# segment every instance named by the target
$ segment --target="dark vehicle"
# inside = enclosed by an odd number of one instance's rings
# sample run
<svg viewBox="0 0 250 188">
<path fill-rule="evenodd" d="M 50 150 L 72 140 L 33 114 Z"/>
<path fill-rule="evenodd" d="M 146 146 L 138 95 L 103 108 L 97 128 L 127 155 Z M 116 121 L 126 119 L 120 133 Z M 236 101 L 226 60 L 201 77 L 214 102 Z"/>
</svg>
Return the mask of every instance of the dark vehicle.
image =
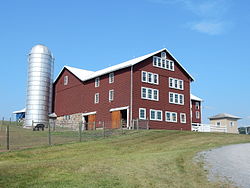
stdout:
<svg viewBox="0 0 250 188">
<path fill-rule="evenodd" d="M 39 131 L 41 129 L 43 132 L 44 130 L 45 125 L 43 124 L 37 124 L 33 129 L 33 131 Z"/>
</svg>

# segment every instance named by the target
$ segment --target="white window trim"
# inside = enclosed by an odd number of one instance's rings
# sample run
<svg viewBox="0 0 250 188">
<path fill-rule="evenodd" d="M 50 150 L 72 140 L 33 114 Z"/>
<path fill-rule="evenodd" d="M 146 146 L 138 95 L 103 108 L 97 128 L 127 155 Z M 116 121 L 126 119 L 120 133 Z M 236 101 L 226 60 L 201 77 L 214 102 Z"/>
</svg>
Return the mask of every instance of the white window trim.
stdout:
<svg viewBox="0 0 250 188">
<path fill-rule="evenodd" d="M 109 101 L 113 101 L 114 99 L 114 90 L 112 89 L 113 90 L 109 90 Z M 113 97 L 111 94 L 111 93 L 113 93 Z M 110 97 L 112 96 L 112 98 Z"/>
<path fill-rule="evenodd" d="M 96 78 L 95 79 L 95 87 L 99 87 L 100 85 L 100 78 L 98 77 Z"/>
<path fill-rule="evenodd" d="M 154 73 L 145 71 L 142 71 L 141 74 L 141 80 L 142 82 L 156 85 L 159 85 L 159 74 Z M 143 80 L 143 73 L 147 74 L 146 75 L 146 80 Z M 154 80 L 154 77 L 157 76 L 157 81 L 155 84 Z M 150 82 L 149 80 L 149 75 L 152 75 L 151 80 Z"/>
<path fill-rule="evenodd" d="M 157 89 L 149 88 L 145 87 L 141 87 L 141 99 L 151 100 L 155 101 L 159 101 L 159 90 Z M 152 90 L 152 98 L 149 98 L 148 94 L 148 90 Z M 146 89 L 146 96 L 144 99 L 143 94 L 143 88 Z M 157 99 L 154 99 L 154 91 L 157 91 Z"/>
<path fill-rule="evenodd" d="M 139 108 L 139 119 L 146 120 L 146 108 Z M 141 112 L 140 114 L 141 110 L 145 111 L 144 112 L 144 117 L 145 118 L 141 117 Z"/>
<path fill-rule="evenodd" d="M 173 61 L 169 59 L 156 56 L 153 56 L 153 66 L 156 67 L 169 70 L 172 71 L 176 70 L 175 69 L 175 65 L 174 61 Z M 162 60 L 165 60 L 165 67 L 162 66 Z M 172 62 L 173 67 L 174 68 L 170 69 L 170 65 Z M 158 65 L 158 61 L 160 61 L 160 66 Z M 154 61 L 156 61 L 156 64 L 154 64 Z M 168 64 L 168 69 L 166 65 Z"/>
<path fill-rule="evenodd" d="M 171 92 L 169 92 L 169 103 L 172 104 L 184 105 L 185 104 L 184 95 L 182 94 Z M 180 96 L 184 97 L 183 98 L 183 102 L 181 104 L 180 101 Z M 173 103 L 170 99 L 170 95 L 173 94 Z M 177 100 L 178 98 L 177 104 L 175 101 L 175 96 L 178 95 Z"/>
<path fill-rule="evenodd" d="M 184 81 L 183 80 L 171 77 L 169 77 L 169 88 L 181 90 L 184 90 Z M 182 88 L 180 88 L 180 80 L 182 83 Z M 170 85 L 170 81 L 172 78 L 172 86 Z M 177 80 L 177 87 L 175 87 L 175 83 Z"/>
<path fill-rule="evenodd" d="M 99 93 L 95 93 L 94 102 L 95 104 L 99 103 L 100 99 L 100 94 Z M 98 97 L 97 98 L 97 96 L 98 96 Z M 98 100 L 97 101 L 97 99 L 98 99 Z"/>
<path fill-rule="evenodd" d="M 67 75 L 65 76 L 64 77 L 64 85 L 68 85 L 68 80 L 69 80 Z"/>
<path fill-rule="evenodd" d="M 160 110 L 150 109 L 150 120 L 157 121 L 162 121 L 162 110 Z M 157 119 L 157 112 L 161 112 L 161 119 L 159 119 L 161 120 Z M 155 119 L 152 119 L 151 114 L 152 111 L 156 112 L 155 113 Z"/>
<path fill-rule="evenodd" d="M 186 123 L 186 113 L 180 113 L 180 123 Z M 184 121 L 182 121 L 182 116 L 183 114 L 185 118 L 184 117 Z"/>
<path fill-rule="evenodd" d="M 196 119 L 200 119 L 200 112 L 198 111 L 196 111 Z"/>
<path fill-rule="evenodd" d="M 109 74 L 109 83 L 114 83 L 114 72 L 110 73 Z"/>
<path fill-rule="evenodd" d="M 168 122 L 172 122 L 177 123 L 178 121 L 178 116 L 177 112 L 175 112 L 165 111 L 165 121 Z M 167 119 L 167 113 L 170 113 L 170 120 Z M 173 114 L 177 115 L 176 116 L 176 121 L 173 120 Z"/>
</svg>

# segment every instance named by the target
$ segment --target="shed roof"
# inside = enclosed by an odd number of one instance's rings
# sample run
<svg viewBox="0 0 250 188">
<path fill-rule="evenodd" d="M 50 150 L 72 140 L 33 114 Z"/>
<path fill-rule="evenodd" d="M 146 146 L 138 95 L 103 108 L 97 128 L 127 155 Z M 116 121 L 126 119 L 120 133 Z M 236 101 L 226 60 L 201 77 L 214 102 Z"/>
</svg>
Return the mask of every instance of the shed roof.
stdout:
<svg viewBox="0 0 250 188">
<path fill-rule="evenodd" d="M 190 96 L 191 100 L 198 101 L 202 102 L 204 100 L 192 94 L 190 94 Z"/>
<path fill-rule="evenodd" d="M 60 72 L 55 80 L 55 82 L 56 82 L 62 72 L 65 68 L 69 70 L 71 72 L 82 81 L 86 81 L 99 76 L 109 73 L 125 68 L 132 66 L 154 55 L 163 51 L 165 51 L 171 55 L 178 64 L 186 73 L 191 79 L 193 82 L 194 80 L 194 79 L 191 75 L 179 62 L 166 48 L 164 48 L 162 49 L 149 54 L 142 56 L 138 57 L 110 67 L 96 71 L 95 72 L 77 68 L 66 66 L 64 66 L 62 70 Z"/>
<path fill-rule="evenodd" d="M 23 109 L 16 111 L 12 112 L 13 114 L 24 113 L 26 112 L 26 108 L 23 108 Z"/>
<path fill-rule="evenodd" d="M 236 116 L 226 113 L 221 113 L 216 115 L 208 118 L 211 120 L 216 119 L 222 119 L 226 118 L 235 119 L 235 120 L 242 119 L 240 117 Z"/>
</svg>

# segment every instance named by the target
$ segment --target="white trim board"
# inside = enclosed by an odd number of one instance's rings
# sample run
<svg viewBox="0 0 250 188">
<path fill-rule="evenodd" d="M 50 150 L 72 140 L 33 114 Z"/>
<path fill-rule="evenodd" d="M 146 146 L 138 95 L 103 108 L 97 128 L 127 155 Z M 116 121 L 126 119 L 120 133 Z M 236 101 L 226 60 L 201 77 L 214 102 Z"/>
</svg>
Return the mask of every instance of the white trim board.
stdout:
<svg viewBox="0 0 250 188">
<path fill-rule="evenodd" d="M 124 106 L 126 107 L 122 107 L 114 108 L 110 109 L 110 112 L 116 111 L 129 109 L 129 106 Z"/>
<path fill-rule="evenodd" d="M 83 113 L 82 116 L 85 116 L 92 115 L 96 114 L 96 111 L 91 112 Z"/>
</svg>

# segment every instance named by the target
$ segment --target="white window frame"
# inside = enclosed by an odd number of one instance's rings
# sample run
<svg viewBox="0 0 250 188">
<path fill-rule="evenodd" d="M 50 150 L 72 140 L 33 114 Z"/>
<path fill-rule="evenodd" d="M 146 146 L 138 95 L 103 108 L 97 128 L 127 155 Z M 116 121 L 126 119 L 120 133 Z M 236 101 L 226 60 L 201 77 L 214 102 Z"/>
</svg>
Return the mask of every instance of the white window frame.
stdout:
<svg viewBox="0 0 250 188">
<path fill-rule="evenodd" d="M 174 61 L 170 60 L 166 58 L 155 56 L 153 56 L 153 66 L 156 67 L 169 70 L 172 71 L 174 71 L 175 65 Z M 164 59 L 165 63 L 163 64 L 162 62 Z"/>
<path fill-rule="evenodd" d="M 99 103 L 100 99 L 100 94 L 99 93 L 95 93 L 94 100 L 95 105 L 96 104 Z"/>
<path fill-rule="evenodd" d="M 184 99 L 184 95 L 182 94 L 171 92 L 169 92 L 169 103 L 172 104 L 184 105 L 185 104 Z M 182 96 L 182 101 L 181 103 L 180 96 Z M 171 94 L 173 97 L 172 96 L 173 101 L 171 101 Z"/>
<path fill-rule="evenodd" d="M 64 85 L 68 85 L 68 81 L 69 79 L 67 75 L 65 76 L 64 77 Z"/>
<path fill-rule="evenodd" d="M 196 111 L 196 119 L 200 119 L 200 112 L 198 111 Z"/>
<path fill-rule="evenodd" d="M 184 81 L 183 80 L 171 77 L 169 77 L 169 88 L 171 88 L 180 90 L 184 90 Z M 179 86 L 183 85 L 182 86 L 182 87 Z M 177 82 L 177 87 L 176 85 Z M 183 84 L 180 84 L 181 83 Z"/>
<path fill-rule="evenodd" d="M 142 71 L 141 77 L 141 81 L 147 83 L 148 77 L 148 73 L 146 71 Z M 142 78 L 144 78 L 143 74 L 145 73 L 145 80 Z"/>
<path fill-rule="evenodd" d="M 232 121 L 231 120 L 229 124 L 231 128 L 232 127 L 234 126 L 234 122 Z"/>
<path fill-rule="evenodd" d="M 112 89 L 113 90 L 109 90 L 109 101 L 113 101 L 114 99 L 114 90 Z"/>
<path fill-rule="evenodd" d="M 114 72 L 110 73 L 109 74 L 109 83 L 114 83 Z"/>
<path fill-rule="evenodd" d="M 178 122 L 178 118 L 177 114 L 178 116 L 177 112 L 175 112 L 165 111 L 165 121 L 168 122 L 172 122 L 177 123 Z M 167 114 L 170 114 L 170 120 L 167 119 Z M 176 117 L 176 119 L 174 122 L 173 115 L 174 113 Z"/>
<path fill-rule="evenodd" d="M 186 113 L 180 113 L 180 123 L 186 123 Z M 184 120 L 183 121 L 182 116 L 184 116 Z"/>
<path fill-rule="evenodd" d="M 95 87 L 99 87 L 100 85 L 100 78 L 98 77 L 96 78 L 95 79 Z"/>
<path fill-rule="evenodd" d="M 157 121 L 162 121 L 162 110 L 160 110 L 150 109 L 150 120 Z M 153 117 L 151 115 L 153 114 L 151 114 L 152 110 L 155 114 L 155 118 L 151 118 Z M 158 113 L 161 113 L 161 119 L 158 119 Z"/>
<path fill-rule="evenodd" d="M 141 99 L 153 100 L 154 101 L 159 101 L 159 90 L 158 89 L 154 89 L 145 87 L 141 87 Z M 143 96 L 143 89 L 147 90 L 146 91 L 146 97 Z M 157 99 L 154 98 L 154 94 L 156 90 L 157 92 Z M 149 94 L 151 90 L 151 97 L 149 97 Z"/>
<path fill-rule="evenodd" d="M 146 108 L 139 108 L 139 119 L 146 120 Z M 144 111 L 144 117 L 141 117 L 141 111 Z"/>
<path fill-rule="evenodd" d="M 195 104 L 195 109 L 199 110 L 199 106 L 200 106 L 199 102 L 196 101 Z"/>
</svg>

